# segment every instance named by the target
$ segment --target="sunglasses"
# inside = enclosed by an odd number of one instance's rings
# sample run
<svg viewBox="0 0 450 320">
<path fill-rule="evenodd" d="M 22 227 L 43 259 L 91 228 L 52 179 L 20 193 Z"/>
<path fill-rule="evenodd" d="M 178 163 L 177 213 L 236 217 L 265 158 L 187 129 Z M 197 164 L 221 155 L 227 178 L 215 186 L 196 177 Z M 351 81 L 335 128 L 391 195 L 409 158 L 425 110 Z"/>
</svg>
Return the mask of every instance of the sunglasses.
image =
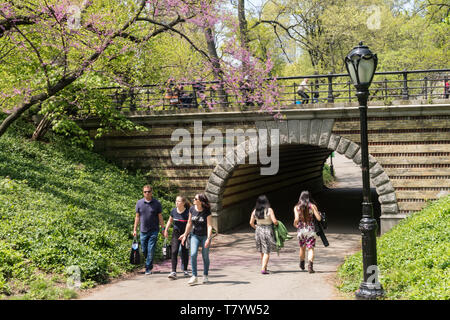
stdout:
<svg viewBox="0 0 450 320">
<path fill-rule="evenodd" d="M 152 191 L 142 191 L 145 193 L 152 193 Z"/>
</svg>

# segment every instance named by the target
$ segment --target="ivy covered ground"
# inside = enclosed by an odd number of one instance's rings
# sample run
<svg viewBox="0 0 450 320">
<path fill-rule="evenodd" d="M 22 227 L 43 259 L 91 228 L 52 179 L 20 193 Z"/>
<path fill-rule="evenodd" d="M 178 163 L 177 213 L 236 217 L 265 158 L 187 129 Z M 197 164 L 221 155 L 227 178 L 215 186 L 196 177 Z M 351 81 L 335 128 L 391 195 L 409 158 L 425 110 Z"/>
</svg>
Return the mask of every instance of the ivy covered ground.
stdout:
<svg viewBox="0 0 450 320">
<path fill-rule="evenodd" d="M 88 288 L 135 268 L 129 262 L 129 252 L 131 244 L 136 200 L 142 197 L 142 187 L 146 182 L 144 175 L 131 173 L 105 161 L 102 157 L 90 151 L 69 145 L 60 137 L 50 135 L 50 142 L 30 142 L 27 136 L 31 135 L 33 127 L 21 122 L 0 138 L 0 299 L 57 299 L 72 298 L 76 296 L 76 292 L 68 288 L 67 283 L 74 266 L 79 267 L 81 272 L 81 288 Z M 174 204 L 169 195 L 161 195 L 156 185 L 154 196 L 160 200 L 163 206 L 164 218 Z M 156 256 L 162 255 L 158 250 Z"/>
<path fill-rule="evenodd" d="M 450 194 L 428 205 L 421 211 L 414 214 L 405 219 L 392 229 L 377 239 L 377 247 L 379 274 L 379 280 L 386 292 L 385 299 L 430 300 L 450 300 Z M 339 288 L 342 292 L 353 293 L 358 289 L 362 279 L 362 261 L 361 252 L 348 258 L 338 271 L 340 282 Z"/>
</svg>

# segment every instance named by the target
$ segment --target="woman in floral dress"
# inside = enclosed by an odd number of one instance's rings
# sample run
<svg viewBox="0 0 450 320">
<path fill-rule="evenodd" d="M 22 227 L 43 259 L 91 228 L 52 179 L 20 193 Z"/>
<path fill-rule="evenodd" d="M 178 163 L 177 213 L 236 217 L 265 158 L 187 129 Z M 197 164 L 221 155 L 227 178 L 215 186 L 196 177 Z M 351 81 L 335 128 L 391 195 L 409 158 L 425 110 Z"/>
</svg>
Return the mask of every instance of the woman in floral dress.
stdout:
<svg viewBox="0 0 450 320">
<path fill-rule="evenodd" d="M 265 195 L 260 195 L 257 200 L 255 207 L 251 214 L 250 222 L 250 226 L 255 229 L 255 235 L 256 249 L 261 253 L 261 273 L 265 275 L 269 274 L 267 267 L 270 257 L 270 253 L 277 250 L 272 224 L 278 225 L 278 222 L 267 198 Z"/>
<path fill-rule="evenodd" d="M 314 273 L 313 267 L 314 251 L 316 240 L 316 232 L 314 222 L 314 217 L 319 221 L 321 220 L 321 216 L 308 191 L 303 191 L 300 196 L 297 204 L 294 208 L 295 219 L 294 220 L 294 225 L 297 229 L 297 236 L 299 240 L 300 249 L 299 253 L 300 259 L 300 268 L 305 271 L 305 258 L 306 248 L 308 251 L 308 273 Z"/>
</svg>

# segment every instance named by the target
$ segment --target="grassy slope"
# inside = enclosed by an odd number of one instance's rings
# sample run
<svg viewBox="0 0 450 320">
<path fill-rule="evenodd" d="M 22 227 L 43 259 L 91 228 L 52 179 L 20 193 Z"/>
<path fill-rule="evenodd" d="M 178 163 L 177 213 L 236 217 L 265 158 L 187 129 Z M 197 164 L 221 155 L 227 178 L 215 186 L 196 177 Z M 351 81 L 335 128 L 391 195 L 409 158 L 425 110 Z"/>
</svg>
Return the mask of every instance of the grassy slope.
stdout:
<svg viewBox="0 0 450 320">
<path fill-rule="evenodd" d="M 67 268 L 71 266 L 78 266 L 81 271 L 82 288 L 107 281 L 107 279 L 131 270 L 133 266 L 128 263 L 135 204 L 137 199 L 142 196 L 141 189 L 146 180 L 142 174 L 134 175 L 107 162 L 98 155 L 85 150 L 67 145 L 61 138 L 53 137 L 51 143 L 31 142 L 26 138 L 32 128 L 23 123 L 0 138 L 0 298 L 22 297 L 28 299 L 72 298 L 75 294 L 66 288 L 66 282 L 70 275 Z M 163 213 L 167 214 L 173 202 L 160 198 L 156 187 L 154 196 L 161 200 L 163 207 Z"/>
<path fill-rule="evenodd" d="M 428 206 L 421 211 L 410 216 L 377 240 L 378 266 L 380 271 L 379 280 L 386 292 L 386 299 L 418 299 L 425 300 L 450 299 L 450 196 L 446 196 Z M 338 271 L 341 282 L 340 289 L 344 292 L 353 292 L 357 290 L 362 279 L 362 263 L 361 252 L 348 258 Z"/>
</svg>

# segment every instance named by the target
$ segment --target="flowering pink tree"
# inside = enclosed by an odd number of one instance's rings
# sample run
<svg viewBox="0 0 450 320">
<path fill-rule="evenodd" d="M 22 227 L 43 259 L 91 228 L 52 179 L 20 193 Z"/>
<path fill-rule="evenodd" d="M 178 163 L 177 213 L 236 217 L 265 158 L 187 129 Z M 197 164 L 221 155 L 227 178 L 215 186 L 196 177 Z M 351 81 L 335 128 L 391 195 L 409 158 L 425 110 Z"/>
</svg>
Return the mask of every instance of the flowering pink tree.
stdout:
<svg viewBox="0 0 450 320">
<path fill-rule="evenodd" d="M 146 43 L 164 33 L 170 33 L 179 35 L 204 58 L 206 67 L 214 72 L 221 88 L 240 97 L 241 101 L 251 101 L 269 112 L 273 105 L 277 90 L 274 84 L 263 80 L 269 74 L 271 67 L 270 61 L 265 65 L 253 58 L 248 49 L 240 47 L 233 39 L 223 44 L 224 55 L 221 60 L 210 50 L 204 51 L 201 45 L 192 40 L 182 26 L 194 26 L 206 35 L 212 34 L 216 24 L 233 20 L 232 16 L 221 9 L 221 0 L 144 0 L 136 1 L 52 0 L 41 1 L 37 0 L 21 1 L 15 0 L 0 4 L 0 75 L 4 80 L 0 85 L 0 108 L 8 113 L 7 117 L 0 123 L 0 137 L 11 124 L 30 109 L 45 115 L 43 119 L 58 125 L 59 119 L 74 111 L 79 112 L 81 108 L 85 114 L 109 118 L 119 117 L 111 108 L 103 103 L 89 106 L 89 111 L 85 111 L 86 105 L 79 97 L 89 98 L 86 92 L 80 95 L 86 87 L 113 85 L 120 83 L 120 79 L 101 77 L 102 71 L 109 61 L 116 59 L 130 50 L 145 49 Z M 249 90 L 238 90 L 243 84 Z"/>
</svg>

